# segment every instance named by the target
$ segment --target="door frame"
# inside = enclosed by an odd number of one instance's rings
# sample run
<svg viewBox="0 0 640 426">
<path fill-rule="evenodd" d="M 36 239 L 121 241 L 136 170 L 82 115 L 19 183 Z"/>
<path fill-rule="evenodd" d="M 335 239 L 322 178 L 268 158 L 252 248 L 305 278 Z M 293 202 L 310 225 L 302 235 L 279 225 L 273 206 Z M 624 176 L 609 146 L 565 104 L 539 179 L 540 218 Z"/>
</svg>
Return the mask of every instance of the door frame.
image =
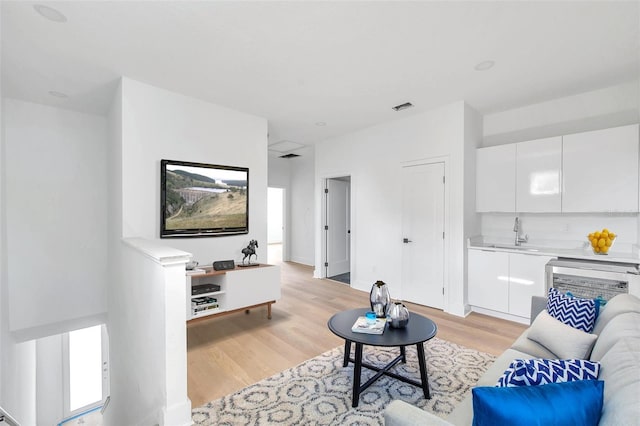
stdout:
<svg viewBox="0 0 640 426">
<path fill-rule="evenodd" d="M 341 173 L 334 173 L 321 176 L 318 182 L 318 186 L 320 194 L 320 205 L 321 209 L 320 214 L 320 236 L 319 241 L 320 255 L 315 258 L 321 262 L 315 266 L 314 277 L 319 278 L 327 278 L 325 264 L 326 260 L 326 236 L 324 228 L 326 223 L 327 201 L 324 191 L 328 179 L 332 179 L 346 177 L 350 177 L 349 200 L 349 208 L 350 236 L 354 234 L 354 230 L 356 227 L 354 211 L 355 211 L 353 200 L 354 200 L 354 175 L 350 172 L 345 172 Z M 351 238 L 349 247 L 350 251 L 349 256 L 350 261 L 351 285 L 352 286 L 354 279 L 353 261 L 356 250 L 353 238 Z"/>
<path fill-rule="evenodd" d="M 323 225 L 324 226 L 328 225 L 329 206 L 327 202 L 331 193 L 326 192 L 328 191 L 331 181 L 337 181 L 346 183 L 347 193 L 346 211 L 339 212 L 340 216 L 344 213 L 347 218 L 348 231 L 346 236 L 344 236 L 349 249 L 347 254 L 348 258 L 348 271 L 351 272 L 351 255 L 350 251 L 351 241 L 351 218 L 350 214 L 351 208 L 351 176 L 342 176 L 335 178 L 328 178 L 324 180 L 325 187 L 324 191 L 325 209 L 325 221 Z M 335 235 L 331 229 L 323 229 L 324 233 L 325 250 L 324 255 L 324 262 L 325 274 L 327 277 L 337 275 L 334 273 L 329 274 L 330 264 L 328 264 L 330 251 L 327 243 L 330 242 L 329 235 Z M 331 213 L 336 213 L 337 210 L 333 209 Z M 335 202 L 335 196 L 333 199 Z"/>
<path fill-rule="evenodd" d="M 450 210 L 450 160 L 449 156 L 438 156 L 401 162 L 399 173 L 402 173 L 402 168 L 407 167 L 425 165 L 440 163 L 444 163 L 444 175 L 445 179 L 444 190 L 444 229 L 445 235 L 443 249 L 443 283 L 444 291 L 442 308 L 444 312 L 449 312 L 450 275 L 449 271 L 450 265 L 450 256 L 449 254 L 451 249 L 450 244 L 451 239 Z M 400 229 L 404 229 L 403 225 Z"/>
</svg>

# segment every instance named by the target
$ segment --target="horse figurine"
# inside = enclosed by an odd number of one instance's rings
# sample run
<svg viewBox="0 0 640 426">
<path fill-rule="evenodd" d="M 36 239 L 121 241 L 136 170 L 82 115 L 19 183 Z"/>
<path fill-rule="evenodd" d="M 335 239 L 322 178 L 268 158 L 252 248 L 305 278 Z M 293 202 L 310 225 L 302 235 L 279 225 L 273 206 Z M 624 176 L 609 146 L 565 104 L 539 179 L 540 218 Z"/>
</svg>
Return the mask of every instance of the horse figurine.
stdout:
<svg viewBox="0 0 640 426">
<path fill-rule="evenodd" d="M 242 249 L 242 252 L 244 255 L 242 262 L 244 264 L 247 257 L 249 258 L 249 264 L 251 264 L 251 257 L 252 255 L 256 257 L 257 260 L 256 248 L 258 248 L 258 244 L 257 240 L 251 240 L 249 244 L 246 248 Z"/>
</svg>

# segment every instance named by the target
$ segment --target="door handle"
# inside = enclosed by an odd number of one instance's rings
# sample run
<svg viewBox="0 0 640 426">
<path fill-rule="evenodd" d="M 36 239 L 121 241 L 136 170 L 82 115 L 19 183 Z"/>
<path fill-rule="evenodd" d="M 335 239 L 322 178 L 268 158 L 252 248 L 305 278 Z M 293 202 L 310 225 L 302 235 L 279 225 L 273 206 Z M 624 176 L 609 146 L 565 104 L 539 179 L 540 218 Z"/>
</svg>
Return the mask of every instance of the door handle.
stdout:
<svg viewBox="0 0 640 426">
<path fill-rule="evenodd" d="M 408 243 L 412 242 L 412 240 L 410 240 L 407 238 L 403 238 L 403 243 L 407 244 Z"/>
</svg>

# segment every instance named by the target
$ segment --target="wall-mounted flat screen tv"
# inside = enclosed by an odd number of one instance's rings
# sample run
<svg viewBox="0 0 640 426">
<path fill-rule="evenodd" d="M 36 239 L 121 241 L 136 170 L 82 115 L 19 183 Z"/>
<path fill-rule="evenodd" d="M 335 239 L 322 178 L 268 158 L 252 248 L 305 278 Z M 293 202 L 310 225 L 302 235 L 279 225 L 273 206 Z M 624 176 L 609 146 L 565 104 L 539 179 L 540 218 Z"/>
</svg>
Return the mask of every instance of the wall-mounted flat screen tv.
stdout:
<svg viewBox="0 0 640 426">
<path fill-rule="evenodd" d="M 167 160 L 161 160 L 161 238 L 174 237 L 199 237 L 231 235 L 248 233 L 249 183 L 249 168 Z"/>
</svg>

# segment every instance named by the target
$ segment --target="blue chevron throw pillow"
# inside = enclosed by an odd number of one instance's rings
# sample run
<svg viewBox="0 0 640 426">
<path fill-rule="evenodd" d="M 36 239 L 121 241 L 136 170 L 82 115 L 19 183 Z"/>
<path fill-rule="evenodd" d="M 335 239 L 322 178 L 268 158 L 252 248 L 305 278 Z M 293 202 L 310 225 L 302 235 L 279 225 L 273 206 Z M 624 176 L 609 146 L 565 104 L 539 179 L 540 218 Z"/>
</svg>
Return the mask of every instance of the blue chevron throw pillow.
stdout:
<svg viewBox="0 0 640 426">
<path fill-rule="evenodd" d="M 599 305 L 594 299 L 584 299 L 568 296 L 561 293 L 556 288 L 549 288 L 547 303 L 546 309 L 551 316 L 565 324 L 588 333 L 593 330 L 598 311 Z"/>
<path fill-rule="evenodd" d="M 499 379 L 496 386 L 501 387 L 530 386 L 552 383 L 561 383 L 579 380 L 596 380 L 598 377 L 601 363 L 584 360 L 572 359 L 561 360 L 539 359 L 515 359 Z"/>
</svg>

